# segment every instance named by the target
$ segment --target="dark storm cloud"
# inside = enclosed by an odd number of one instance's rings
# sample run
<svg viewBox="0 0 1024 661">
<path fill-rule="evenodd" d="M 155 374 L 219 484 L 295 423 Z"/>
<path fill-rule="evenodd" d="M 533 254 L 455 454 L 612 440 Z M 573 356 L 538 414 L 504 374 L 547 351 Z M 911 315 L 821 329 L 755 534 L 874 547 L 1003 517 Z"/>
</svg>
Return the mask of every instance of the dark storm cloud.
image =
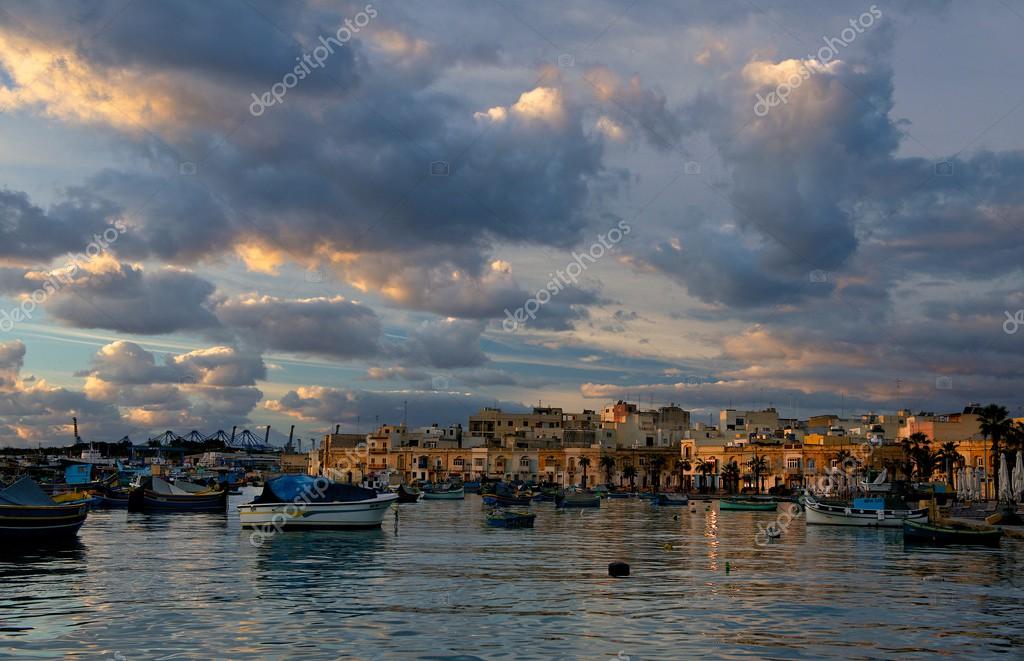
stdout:
<svg viewBox="0 0 1024 661">
<path fill-rule="evenodd" d="M 82 328 L 102 328 L 121 332 L 148 335 L 171 333 L 176 331 L 208 329 L 217 325 L 217 321 L 208 307 L 215 288 L 213 284 L 191 273 L 172 270 L 149 272 L 128 264 L 115 264 L 113 268 L 79 273 L 72 282 L 47 299 L 46 308 L 48 312 L 66 324 Z"/>
<path fill-rule="evenodd" d="M 104 231 L 113 226 L 114 220 L 120 210 L 118 206 L 110 201 L 79 190 L 71 190 L 65 199 L 45 211 L 32 203 L 25 193 L 0 189 L 0 259 L 23 263 L 47 263 L 52 259 L 66 253 L 84 251 L 94 235 L 102 235 Z"/>
<path fill-rule="evenodd" d="M 381 325 L 378 316 L 371 308 L 338 297 L 290 300 L 265 296 L 236 298 L 225 301 L 217 307 L 216 314 L 224 325 L 230 327 L 253 344 L 275 350 L 347 359 L 372 357 L 380 352 Z"/>
</svg>

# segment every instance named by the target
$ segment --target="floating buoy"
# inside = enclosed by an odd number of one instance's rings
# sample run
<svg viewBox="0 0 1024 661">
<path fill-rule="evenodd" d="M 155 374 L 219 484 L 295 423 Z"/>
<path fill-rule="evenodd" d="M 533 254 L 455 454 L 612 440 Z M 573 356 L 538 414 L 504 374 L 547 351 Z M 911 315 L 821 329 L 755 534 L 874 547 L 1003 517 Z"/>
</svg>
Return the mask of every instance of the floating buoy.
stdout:
<svg viewBox="0 0 1024 661">
<path fill-rule="evenodd" d="M 725 565 L 725 569 L 727 574 L 730 573 L 731 567 L 730 568 L 730 563 L 727 561 Z"/>
<path fill-rule="evenodd" d="M 668 551 L 673 550 L 673 545 L 670 543 L 665 543 L 663 546 L 664 550 Z"/>
<path fill-rule="evenodd" d="M 630 566 L 624 562 L 617 561 L 609 564 L 608 569 L 609 576 L 614 577 L 626 577 L 630 575 Z"/>
<path fill-rule="evenodd" d="M 678 520 L 679 518 L 679 516 L 678 515 L 674 515 L 673 518 L 673 520 Z"/>
</svg>

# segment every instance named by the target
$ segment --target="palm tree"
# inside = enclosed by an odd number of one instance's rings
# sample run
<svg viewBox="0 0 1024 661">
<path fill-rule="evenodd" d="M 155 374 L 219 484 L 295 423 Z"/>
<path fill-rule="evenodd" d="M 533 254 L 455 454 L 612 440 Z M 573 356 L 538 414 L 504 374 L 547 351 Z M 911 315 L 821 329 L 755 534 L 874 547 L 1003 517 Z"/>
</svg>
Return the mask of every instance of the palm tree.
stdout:
<svg viewBox="0 0 1024 661">
<path fill-rule="evenodd" d="M 953 486 L 954 480 L 954 471 L 964 462 L 964 457 L 957 451 L 958 443 L 954 441 L 947 441 L 941 445 L 940 449 L 936 452 L 936 458 L 944 464 L 948 483 Z"/>
<path fill-rule="evenodd" d="M 992 465 L 991 474 L 992 472 L 994 492 L 998 495 L 999 491 L 999 444 L 1001 439 L 1008 436 L 1013 428 L 1012 422 L 1008 417 L 1008 411 L 1005 407 L 995 404 L 990 404 L 982 409 L 978 415 L 979 423 L 979 430 L 985 439 L 991 439 Z"/>
<path fill-rule="evenodd" d="M 623 469 L 621 474 L 623 478 L 628 479 L 630 483 L 631 490 L 635 490 L 635 479 L 637 475 L 637 469 L 631 464 L 626 464 Z"/>
<path fill-rule="evenodd" d="M 666 463 L 665 457 L 655 456 L 650 461 L 650 471 L 653 476 L 652 485 L 652 489 L 655 493 L 660 489 L 660 474 Z"/>
<path fill-rule="evenodd" d="M 610 455 L 602 455 L 599 460 L 600 467 L 605 471 L 606 483 L 611 485 L 612 481 L 612 475 L 615 465 L 615 459 Z"/>
<path fill-rule="evenodd" d="M 768 463 L 765 457 L 756 454 L 756 451 L 754 455 L 747 463 L 753 475 L 754 486 L 759 492 L 763 491 L 763 483 L 765 476 L 769 469 Z"/>
<path fill-rule="evenodd" d="M 737 493 L 741 474 L 738 464 L 734 461 L 726 464 L 723 468 L 722 474 L 723 480 L 729 493 Z"/>
<path fill-rule="evenodd" d="M 583 471 L 582 476 L 582 486 L 585 488 L 587 485 L 587 468 L 591 465 L 591 461 L 589 457 L 584 456 L 579 459 L 578 464 Z"/>
<path fill-rule="evenodd" d="M 710 485 L 708 478 L 714 471 L 714 463 L 700 458 L 696 466 L 697 471 L 701 474 L 700 492 L 705 493 L 705 487 Z"/>
<path fill-rule="evenodd" d="M 690 471 L 692 467 L 691 463 L 687 460 L 683 459 L 677 459 L 675 462 L 675 469 L 679 474 L 680 479 L 679 482 L 681 492 L 690 490 L 686 486 L 686 473 Z"/>
</svg>

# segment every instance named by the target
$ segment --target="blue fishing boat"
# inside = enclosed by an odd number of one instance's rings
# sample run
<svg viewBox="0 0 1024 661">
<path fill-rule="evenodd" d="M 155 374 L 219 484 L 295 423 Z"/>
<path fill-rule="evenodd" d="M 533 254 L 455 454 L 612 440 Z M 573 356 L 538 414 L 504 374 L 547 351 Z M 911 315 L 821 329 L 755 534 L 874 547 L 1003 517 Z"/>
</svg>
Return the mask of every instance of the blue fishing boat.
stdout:
<svg viewBox="0 0 1024 661">
<path fill-rule="evenodd" d="M 228 494 L 225 490 L 197 485 L 179 480 L 172 484 L 158 477 L 150 477 L 142 479 L 140 484 L 129 492 L 128 510 L 135 512 L 221 512 L 226 511 Z"/>
<path fill-rule="evenodd" d="M 531 513 L 499 509 L 495 509 L 488 513 L 486 517 L 487 526 L 498 527 L 512 529 L 533 528 L 536 515 Z"/>
<path fill-rule="evenodd" d="M 465 493 L 479 493 L 481 489 L 481 483 L 478 479 L 477 481 L 473 481 L 465 482 L 463 486 Z"/>
<path fill-rule="evenodd" d="M 126 489 L 103 488 L 96 492 L 94 506 L 98 508 L 107 509 L 124 509 L 128 507 L 130 491 Z"/>
<path fill-rule="evenodd" d="M 90 507 L 89 500 L 75 500 L 68 502 L 58 503 L 45 493 L 34 481 L 24 476 L 0 492 L 0 542 L 17 545 L 32 541 L 61 539 L 74 537 L 86 519 Z"/>
</svg>

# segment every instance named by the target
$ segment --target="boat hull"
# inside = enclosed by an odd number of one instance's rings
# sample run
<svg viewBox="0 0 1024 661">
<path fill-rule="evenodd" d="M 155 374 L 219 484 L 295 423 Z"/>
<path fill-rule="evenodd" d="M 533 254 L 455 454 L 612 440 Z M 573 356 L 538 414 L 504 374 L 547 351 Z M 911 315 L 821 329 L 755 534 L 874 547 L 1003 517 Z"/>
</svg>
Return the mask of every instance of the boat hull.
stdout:
<svg viewBox="0 0 1024 661">
<path fill-rule="evenodd" d="M 658 494 L 657 501 L 657 505 L 674 506 L 688 506 L 690 500 L 685 495 L 665 494 Z"/>
<path fill-rule="evenodd" d="M 739 501 L 720 500 L 719 507 L 720 510 L 738 511 L 775 511 L 777 508 L 777 503 L 773 502 Z"/>
<path fill-rule="evenodd" d="M 464 500 L 465 496 L 465 493 L 463 489 L 435 492 L 424 492 L 422 496 L 423 500 Z"/>
<path fill-rule="evenodd" d="M 134 512 L 226 512 L 228 492 L 224 491 L 208 495 L 183 495 L 161 494 L 141 487 L 130 491 L 128 502 L 128 510 Z"/>
<path fill-rule="evenodd" d="M 377 498 L 359 501 L 324 503 L 275 503 L 259 504 L 251 503 L 239 506 L 241 524 L 243 528 L 262 528 L 278 530 L 347 529 L 366 529 L 379 528 L 384 518 L 390 510 L 390 505 L 399 499 L 396 494 L 381 494 Z"/>
<path fill-rule="evenodd" d="M 89 507 L 88 500 L 74 503 L 52 506 L 32 506 L 0 505 L 0 541 L 17 543 L 25 541 L 46 540 L 56 540 L 74 537 L 87 518 Z"/>
<path fill-rule="evenodd" d="M 927 522 L 927 508 L 898 510 L 889 509 L 881 510 L 862 509 L 824 504 L 808 499 L 805 503 L 805 517 L 807 524 L 820 525 L 832 525 L 870 527 L 901 528 L 905 520 L 917 522 Z"/>
<path fill-rule="evenodd" d="M 904 520 L 902 525 L 904 534 L 904 543 L 909 544 L 936 545 L 973 545 L 996 546 L 1000 545 L 1002 533 L 1001 529 L 979 530 L 964 528 L 956 528 L 908 520 Z"/>
<path fill-rule="evenodd" d="M 487 524 L 492 527 L 511 529 L 533 528 L 536 516 L 537 515 L 517 512 L 516 513 L 494 514 L 487 516 Z"/>
</svg>

